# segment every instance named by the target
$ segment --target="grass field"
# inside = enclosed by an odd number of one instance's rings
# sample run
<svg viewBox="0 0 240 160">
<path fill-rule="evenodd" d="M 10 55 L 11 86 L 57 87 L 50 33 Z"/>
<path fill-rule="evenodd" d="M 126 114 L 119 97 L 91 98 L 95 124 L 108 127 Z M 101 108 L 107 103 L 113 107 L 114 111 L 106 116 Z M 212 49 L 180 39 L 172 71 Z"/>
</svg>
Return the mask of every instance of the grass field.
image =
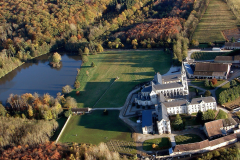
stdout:
<svg viewBox="0 0 240 160">
<path fill-rule="evenodd" d="M 224 119 L 228 118 L 228 114 L 220 109 L 216 117 L 216 119 Z"/>
<path fill-rule="evenodd" d="M 195 80 L 191 81 L 191 85 L 192 84 L 196 86 L 200 87 L 204 89 L 210 90 L 214 88 L 210 87 L 205 87 L 205 80 Z M 223 83 L 224 82 L 226 81 L 224 80 L 217 80 L 217 84 L 216 84 L 212 86 L 216 87 Z"/>
<path fill-rule="evenodd" d="M 165 74 L 171 66 L 172 59 L 170 54 L 167 54 L 162 51 L 109 51 L 100 54 L 88 56 L 89 61 L 82 65 L 80 73 L 77 78 L 81 84 L 80 91 L 80 95 L 76 96 L 74 90 L 70 95 L 76 99 L 80 108 L 85 107 L 93 107 L 100 97 L 104 94 L 104 95 L 94 108 L 117 107 L 121 107 L 124 103 L 128 94 L 132 89 L 135 86 L 142 82 L 145 82 L 153 79 L 155 72 L 160 72 L 161 74 Z M 91 64 L 93 62 L 97 65 L 92 69 Z M 114 82 L 116 77 L 121 78 Z M 90 74 L 87 77 L 86 71 Z M 113 82 L 113 84 L 110 88 L 110 86 Z"/>
<path fill-rule="evenodd" d="M 83 115 L 82 116 L 76 115 L 77 116 L 72 116 L 68 123 L 59 140 L 61 143 L 67 142 L 88 143 L 93 144 L 97 144 L 101 142 L 107 142 L 114 139 L 114 140 L 131 141 L 132 141 L 131 134 L 131 130 L 118 118 L 119 112 L 120 111 L 108 111 L 109 115 L 103 115 L 103 111 L 93 111 L 92 113 Z"/>
<path fill-rule="evenodd" d="M 202 141 L 202 138 L 197 135 L 193 134 L 187 134 L 183 135 L 175 136 L 175 140 L 177 145 L 182 144 L 193 143 Z"/>
<path fill-rule="evenodd" d="M 196 29 L 192 39 L 196 39 L 197 40 L 201 43 L 215 42 L 225 42 L 225 40 L 223 36 L 221 31 L 226 30 L 224 29 L 229 29 L 238 27 L 239 23 L 238 21 L 231 11 L 227 4 L 222 0 L 211 0 L 207 9 Z"/>
<path fill-rule="evenodd" d="M 156 150 L 163 149 L 167 149 L 171 147 L 171 143 L 169 139 L 170 138 L 164 137 L 162 138 L 152 139 L 144 141 L 143 146 L 143 150 L 148 151 L 154 150 L 152 147 L 153 144 L 156 144 L 158 147 L 157 146 Z"/>
<path fill-rule="evenodd" d="M 191 54 L 191 58 L 197 60 L 211 60 L 216 58 L 216 56 L 223 56 L 228 54 L 228 52 L 195 52 Z"/>
</svg>

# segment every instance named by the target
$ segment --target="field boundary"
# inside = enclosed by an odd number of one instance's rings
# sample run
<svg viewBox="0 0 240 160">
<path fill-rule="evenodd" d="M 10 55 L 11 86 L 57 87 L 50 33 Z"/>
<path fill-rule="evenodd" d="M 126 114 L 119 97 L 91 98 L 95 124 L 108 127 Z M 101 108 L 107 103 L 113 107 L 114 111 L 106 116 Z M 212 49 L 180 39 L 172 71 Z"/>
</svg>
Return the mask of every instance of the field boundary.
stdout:
<svg viewBox="0 0 240 160">
<path fill-rule="evenodd" d="M 57 138 L 55 143 L 57 143 L 59 139 L 61 136 L 61 135 L 63 132 L 68 123 L 69 119 L 70 119 L 72 115 L 71 113 L 64 125 L 62 129 Z"/>
</svg>

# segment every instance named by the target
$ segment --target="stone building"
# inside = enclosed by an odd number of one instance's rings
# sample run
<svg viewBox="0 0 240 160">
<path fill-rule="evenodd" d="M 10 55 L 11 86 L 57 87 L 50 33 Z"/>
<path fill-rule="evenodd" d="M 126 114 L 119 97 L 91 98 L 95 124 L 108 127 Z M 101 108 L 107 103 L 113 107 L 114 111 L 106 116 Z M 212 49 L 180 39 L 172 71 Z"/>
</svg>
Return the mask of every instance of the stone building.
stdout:
<svg viewBox="0 0 240 160">
<path fill-rule="evenodd" d="M 178 74 L 166 76 L 161 76 L 158 72 L 154 77 L 153 81 L 150 82 L 151 85 L 147 86 L 141 90 L 138 94 L 137 98 L 135 98 L 135 102 L 137 105 L 148 106 L 155 106 L 155 110 L 153 110 L 146 112 L 145 109 L 142 113 L 142 130 L 144 134 L 152 133 L 154 129 L 153 128 L 153 121 L 152 114 L 157 116 L 156 126 L 159 134 L 166 134 L 171 133 L 171 128 L 170 124 L 169 115 L 184 114 L 190 114 L 198 112 L 200 110 L 203 112 L 209 109 L 216 110 L 217 104 L 216 106 L 216 101 L 214 97 L 205 97 L 195 98 L 190 101 L 187 99 L 188 93 L 188 86 L 186 74 L 184 67 L 182 66 L 181 74 Z"/>
</svg>

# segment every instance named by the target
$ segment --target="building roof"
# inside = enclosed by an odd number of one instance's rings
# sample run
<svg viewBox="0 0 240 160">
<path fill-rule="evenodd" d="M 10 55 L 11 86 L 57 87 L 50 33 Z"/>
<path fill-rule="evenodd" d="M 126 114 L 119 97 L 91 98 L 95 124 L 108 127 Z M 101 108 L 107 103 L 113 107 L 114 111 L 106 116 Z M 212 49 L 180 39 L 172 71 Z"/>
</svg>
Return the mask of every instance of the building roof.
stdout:
<svg viewBox="0 0 240 160">
<path fill-rule="evenodd" d="M 196 71 L 195 70 L 194 75 L 199 76 L 225 76 L 226 74 L 226 72 L 212 72 L 208 71 L 210 72 L 200 71 Z"/>
<path fill-rule="evenodd" d="M 229 141 L 237 138 L 237 135 L 235 134 L 231 134 L 217 139 L 215 140 L 213 140 L 208 143 L 212 146 L 216 145 Z"/>
<path fill-rule="evenodd" d="M 166 82 L 172 81 L 176 81 L 180 80 L 181 76 L 181 74 L 174 74 L 172 75 L 162 76 L 163 81 Z"/>
<path fill-rule="evenodd" d="M 176 100 L 178 101 L 165 102 L 161 102 L 165 105 L 164 106 L 168 108 L 169 107 L 173 107 L 182 106 L 186 106 L 187 101 L 185 100 Z"/>
<path fill-rule="evenodd" d="M 211 137 L 217 135 L 222 135 L 222 132 L 220 128 L 224 127 L 223 126 L 222 119 L 218 119 L 220 120 L 217 120 L 205 123 L 204 125 L 206 128 L 207 133 L 209 137 Z"/>
<path fill-rule="evenodd" d="M 192 99 L 190 104 L 199 104 L 203 101 L 206 103 L 211 103 L 216 102 L 215 98 L 210 96 L 209 97 L 205 97 L 195 98 Z"/>
<path fill-rule="evenodd" d="M 200 71 L 211 72 L 227 72 L 228 70 L 228 64 L 220 63 L 203 62 L 202 62 L 197 62 L 195 66 L 195 70 L 196 72 Z"/>
<path fill-rule="evenodd" d="M 204 141 L 193 143 L 186 144 L 176 145 L 174 149 L 174 152 L 181 152 L 193 150 L 197 150 L 202 149 L 208 147 L 209 147 L 209 140 L 204 140 Z"/>
<path fill-rule="evenodd" d="M 213 60 L 216 61 L 233 61 L 233 57 L 231 56 L 215 56 L 217 57 Z"/>
<path fill-rule="evenodd" d="M 143 110 L 142 113 L 142 127 L 148 126 L 152 126 L 152 110 Z"/>
<path fill-rule="evenodd" d="M 71 108 L 71 111 L 74 112 L 87 112 L 91 109 L 89 108 Z"/>
<path fill-rule="evenodd" d="M 158 107 L 158 120 L 161 121 L 163 119 L 167 121 L 169 120 L 169 119 L 166 107 L 165 107 L 161 105 L 161 106 Z"/>
<path fill-rule="evenodd" d="M 142 92 L 151 92 L 152 90 L 152 86 L 147 86 L 140 91 Z"/>
<path fill-rule="evenodd" d="M 189 74 L 193 74 L 194 73 L 190 65 L 185 63 L 186 64 L 184 64 L 186 69 Z"/>
<path fill-rule="evenodd" d="M 233 125 L 237 125 L 237 122 L 232 118 L 226 118 L 228 119 L 224 119 L 222 120 L 223 124 L 223 127 L 232 126 Z"/>
<path fill-rule="evenodd" d="M 179 82 L 175 83 L 161 84 L 155 85 L 153 86 L 155 90 L 161 90 L 175 88 L 179 88 L 184 86 Z"/>
<path fill-rule="evenodd" d="M 236 55 L 235 57 L 234 55 L 234 62 L 236 60 L 240 60 L 240 55 Z"/>
<path fill-rule="evenodd" d="M 155 80 L 153 80 L 155 84 L 161 84 L 162 82 L 162 77 L 160 73 L 156 73 L 158 74 L 155 74 L 154 79 Z"/>
</svg>

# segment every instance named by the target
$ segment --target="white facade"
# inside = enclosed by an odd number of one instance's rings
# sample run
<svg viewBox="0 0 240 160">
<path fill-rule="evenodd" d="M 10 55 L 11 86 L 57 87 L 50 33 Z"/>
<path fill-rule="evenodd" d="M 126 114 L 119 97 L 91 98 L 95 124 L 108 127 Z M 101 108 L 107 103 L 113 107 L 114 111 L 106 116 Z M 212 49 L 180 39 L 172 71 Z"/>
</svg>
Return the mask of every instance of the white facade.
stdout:
<svg viewBox="0 0 240 160">
<path fill-rule="evenodd" d="M 144 126 L 146 127 L 142 127 L 143 134 L 149 134 L 153 132 L 153 126 Z"/>
<path fill-rule="evenodd" d="M 171 129 L 170 122 L 171 121 L 162 119 L 161 121 L 157 121 L 158 129 L 159 134 L 171 134 Z"/>
</svg>

